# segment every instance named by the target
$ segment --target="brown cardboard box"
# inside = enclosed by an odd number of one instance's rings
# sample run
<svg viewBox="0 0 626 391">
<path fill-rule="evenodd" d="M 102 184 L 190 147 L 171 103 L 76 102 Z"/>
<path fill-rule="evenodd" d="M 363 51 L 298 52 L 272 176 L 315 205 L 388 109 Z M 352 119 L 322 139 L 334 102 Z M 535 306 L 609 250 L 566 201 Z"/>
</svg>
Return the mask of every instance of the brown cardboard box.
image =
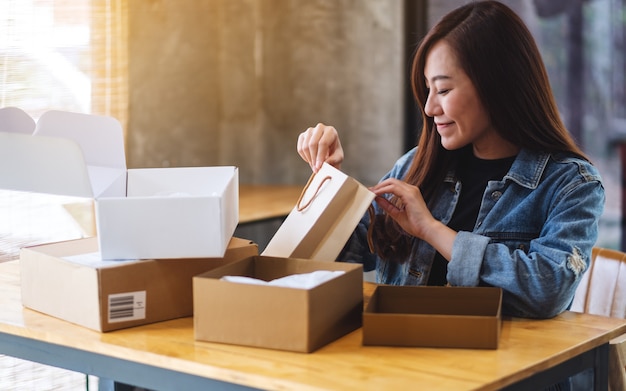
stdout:
<svg viewBox="0 0 626 391">
<path fill-rule="evenodd" d="M 336 339 L 360 327 L 363 307 L 363 272 L 360 264 L 305 260 L 301 259 L 255 256 L 217 268 L 195 277 L 193 282 L 194 302 L 194 331 L 196 340 L 225 343 L 300 352 L 311 352 Z M 245 276 L 267 281 L 294 274 L 310 273 L 317 270 L 342 271 L 346 273 L 309 290 L 303 289 L 245 284 L 220 280 L 224 276 Z"/>
<path fill-rule="evenodd" d="M 437 287 L 415 286 L 393 286 L 381 285 L 376 287 L 363 315 L 363 345 L 468 348 L 481 348 L 496 349 L 498 345 L 501 325 L 501 312 L 502 292 L 500 288 L 480 287 Z"/>
<path fill-rule="evenodd" d="M 97 237 L 35 246 L 21 249 L 20 257 L 22 302 L 25 307 L 101 332 L 193 315 L 192 277 L 213 268 L 258 254 L 258 246 L 249 240 L 232 238 L 223 258 L 165 259 L 156 260 L 104 261 L 99 257 Z"/>
</svg>

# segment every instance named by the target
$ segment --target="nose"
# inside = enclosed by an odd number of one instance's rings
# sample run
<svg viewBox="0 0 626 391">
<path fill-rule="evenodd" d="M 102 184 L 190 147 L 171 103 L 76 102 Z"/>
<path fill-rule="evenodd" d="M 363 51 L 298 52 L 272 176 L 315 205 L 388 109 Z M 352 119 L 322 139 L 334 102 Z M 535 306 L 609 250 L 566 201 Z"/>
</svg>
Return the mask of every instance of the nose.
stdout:
<svg viewBox="0 0 626 391">
<path fill-rule="evenodd" d="M 441 114 L 441 107 L 437 99 L 437 95 L 435 92 L 434 94 L 432 90 L 430 90 L 429 89 L 427 98 L 424 109 L 426 115 L 430 117 L 433 117 L 439 114 Z"/>
</svg>

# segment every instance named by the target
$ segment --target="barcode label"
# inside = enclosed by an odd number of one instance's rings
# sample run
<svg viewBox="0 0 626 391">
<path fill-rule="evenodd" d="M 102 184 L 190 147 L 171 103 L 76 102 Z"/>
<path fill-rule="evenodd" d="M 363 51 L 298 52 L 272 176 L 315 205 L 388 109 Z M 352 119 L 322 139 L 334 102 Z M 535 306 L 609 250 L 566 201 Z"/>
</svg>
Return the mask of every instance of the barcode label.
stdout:
<svg viewBox="0 0 626 391">
<path fill-rule="evenodd" d="M 108 322 L 111 323 L 118 322 L 141 319 L 145 319 L 146 299 L 146 291 L 138 291 L 136 292 L 132 292 L 108 295 Z"/>
</svg>

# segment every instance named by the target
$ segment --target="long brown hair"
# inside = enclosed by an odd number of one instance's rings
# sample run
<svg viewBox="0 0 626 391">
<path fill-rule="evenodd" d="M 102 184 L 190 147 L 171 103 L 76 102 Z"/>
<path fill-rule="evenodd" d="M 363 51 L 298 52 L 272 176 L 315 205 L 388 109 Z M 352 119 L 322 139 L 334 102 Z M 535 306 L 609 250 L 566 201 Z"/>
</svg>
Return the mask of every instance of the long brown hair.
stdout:
<svg viewBox="0 0 626 391">
<path fill-rule="evenodd" d="M 441 40 L 445 41 L 456 54 L 458 62 L 473 83 L 481 102 L 485 108 L 496 131 L 506 140 L 522 148 L 550 152 L 568 152 L 585 159 L 585 155 L 576 144 L 562 122 L 540 54 L 532 35 L 518 15 L 499 1 L 477 1 L 461 6 L 443 17 L 423 38 L 413 59 L 411 74 L 411 83 L 414 96 L 421 111 L 423 126 L 418 142 L 419 147 L 404 180 L 419 187 L 428 204 L 447 173 L 453 166 L 461 150 L 447 150 L 442 147 L 440 137 L 434 126 L 433 118 L 426 115 L 424 109 L 428 94 L 424 72 L 426 59 L 432 47 Z M 387 216 L 383 221 L 375 221 L 375 250 L 384 258 L 392 257 L 400 261 L 407 255 L 397 251 L 408 251 L 408 239 L 400 227 Z"/>
</svg>

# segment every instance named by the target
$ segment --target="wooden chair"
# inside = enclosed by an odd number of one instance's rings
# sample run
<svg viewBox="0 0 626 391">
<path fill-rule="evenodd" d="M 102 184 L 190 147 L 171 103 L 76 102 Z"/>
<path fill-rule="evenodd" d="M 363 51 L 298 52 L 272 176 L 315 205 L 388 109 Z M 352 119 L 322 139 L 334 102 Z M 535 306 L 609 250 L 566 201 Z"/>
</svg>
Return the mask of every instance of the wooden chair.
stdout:
<svg viewBox="0 0 626 391">
<path fill-rule="evenodd" d="M 572 304 L 571 311 L 626 319 L 626 253 L 609 249 L 594 247 L 592 254 L 592 258 L 589 270 L 585 274 L 577 290 Z M 609 352 L 609 390 L 616 391 L 626 390 L 626 334 L 611 340 Z"/>
</svg>

